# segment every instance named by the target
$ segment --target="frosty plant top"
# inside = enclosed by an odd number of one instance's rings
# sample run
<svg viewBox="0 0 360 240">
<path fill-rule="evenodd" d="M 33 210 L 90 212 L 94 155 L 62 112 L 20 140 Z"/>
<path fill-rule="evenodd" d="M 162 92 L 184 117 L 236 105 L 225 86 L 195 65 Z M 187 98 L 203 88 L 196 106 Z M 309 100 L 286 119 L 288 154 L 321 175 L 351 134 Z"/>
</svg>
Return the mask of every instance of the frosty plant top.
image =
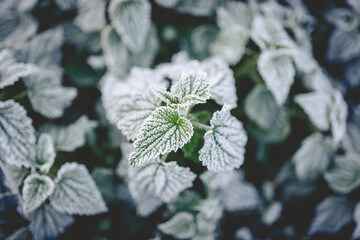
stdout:
<svg viewBox="0 0 360 240">
<path fill-rule="evenodd" d="M 204 137 L 204 145 L 199 153 L 199 159 L 209 170 L 217 172 L 231 170 L 235 168 L 239 168 L 242 164 L 244 159 L 245 145 L 247 140 L 247 136 L 242 126 L 242 123 L 230 114 L 230 107 L 226 105 L 221 110 L 214 113 L 210 121 L 210 126 L 205 125 L 196 121 L 194 116 L 190 113 L 194 105 L 204 103 L 210 98 L 210 85 L 205 72 L 186 72 L 181 74 L 181 78 L 172 85 L 170 91 L 166 91 L 162 89 L 148 89 L 141 97 L 142 104 L 138 104 L 136 111 L 127 112 L 133 115 L 133 119 L 143 119 L 140 129 L 137 134 L 134 143 L 134 151 L 130 154 L 129 163 L 133 166 L 139 166 L 156 158 L 161 154 L 164 160 L 169 152 L 176 151 L 190 141 L 196 128 L 206 130 Z"/>
</svg>

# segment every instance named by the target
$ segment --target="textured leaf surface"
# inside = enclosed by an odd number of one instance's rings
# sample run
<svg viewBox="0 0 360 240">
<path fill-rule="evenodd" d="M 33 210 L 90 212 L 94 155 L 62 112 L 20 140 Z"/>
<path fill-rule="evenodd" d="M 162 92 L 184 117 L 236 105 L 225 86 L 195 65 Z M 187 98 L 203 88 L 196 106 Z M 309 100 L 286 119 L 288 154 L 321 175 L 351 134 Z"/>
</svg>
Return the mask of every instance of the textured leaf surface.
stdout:
<svg viewBox="0 0 360 240">
<path fill-rule="evenodd" d="M 332 102 L 330 110 L 330 115 L 329 117 L 331 125 L 332 138 L 334 143 L 337 144 L 342 140 L 346 132 L 346 122 L 348 114 L 348 108 L 347 104 L 344 99 L 342 94 L 339 90 L 335 90 L 332 95 Z"/>
<path fill-rule="evenodd" d="M 333 152 L 332 145 L 330 141 L 319 133 L 314 133 L 303 141 L 300 148 L 297 151 L 292 159 L 295 164 L 296 174 L 300 180 L 312 180 L 317 177 L 318 174 L 326 171 L 328 167 L 330 161 L 330 157 Z"/>
<path fill-rule="evenodd" d="M 29 228 L 32 233 L 34 239 L 41 240 L 51 239 L 56 238 L 59 234 L 64 233 L 66 228 L 74 222 L 74 218 L 71 216 L 66 214 L 60 213 L 54 209 L 49 205 L 45 204 L 30 215 L 31 222 Z"/>
<path fill-rule="evenodd" d="M 299 104 L 308 115 L 313 123 L 317 127 L 321 130 L 328 130 L 330 126 L 329 119 L 329 113 L 330 109 L 329 108 L 331 103 L 331 99 L 330 95 L 324 92 L 317 91 L 309 93 L 296 95 L 295 97 L 295 101 Z"/>
<path fill-rule="evenodd" d="M 0 152 L 1 160 L 6 162 L 12 165 L 30 167 L 35 159 L 35 130 L 32 125 L 32 120 L 26 116 L 26 110 L 20 105 L 12 100 L 9 100 L 5 102 L 0 102 Z"/>
<path fill-rule="evenodd" d="M 131 1 L 121 0 L 112 0 L 109 7 L 109 11 L 111 20 L 116 30 L 119 34 L 123 40 L 126 46 L 134 52 L 138 52 L 144 45 L 146 38 L 148 32 L 150 28 L 151 18 L 151 7 L 150 3 L 146 0 L 135 0 Z"/>
<path fill-rule="evenodd" d="M 312 222 L 308 233 L 311 235 L 315 233 L 335 233 L 341 230 L 341 228 L 352 220 L 353 214 L 353 204 L 347 202 L 346 198 L 341 196 L 329 196 L 317 205 L 315 212 L 315 217 Z"/>
<path fill-rule="evenodd" d="M 189 141 L 193 134 L 193 128 L 191 122 L 186 117 L 182 116 L 175 110 L 169 107 L 160 107 L 156 109 L 144 123 L 140 130 L 134 143 L 134 151 L 131 153 L 129 161 L 130 165 L 134 166 L 138 166 L 142 163 L 153 159 L 161 154 L 173 151 L 177 151 L 178 148 L 181 148 Z"/>
<path fill-rule="evenodd" d="M 164 233 L 168 235 L 170 235 L 176 238 L 184 239 L 191 238 L 195 235 L 196 231 L 196 228 L 194 216 L 190 213 L 186 212 L 180 212 L 174 216 L 168 221 L 164 223 L 158 225 L 158 228 Z"/>
<path fill-rule="evenodd" d="M 40 128 L 40 132 L 48 133 L 53 140 L 54 144 L 56 150 L 70 152 L 75 150 L 75 149 L 84 145 L 86 140 L 86 135 L 92 131 L 97 127 L 97 121 L 89 120 L 87 116 L 81 116 L 78 120 L 71 124 L 67 126 L 59 126 L 48 124 L 49 125 L 44 125 Z"/>
<path fill-rule="evenodd" d="M 54 162 L 56 154 L 55 151 L 53 141 L 50 135 L 45 133 L 44 133 L 40 135 L 36 148 L 36 161 L 35 163 L 40 169 L 42 171 L 48 172 Z"/>
<path fill-rule="evenodd" d="M 78 10 L 78 14 L 76 18 L 74 20 L 74 24 L 78 26 L 79 28 L 85 32 L 88 32 L 99 31 L 104 27 L 106 22 L 105 15 L 105 8 L 106 2 L 102 0 L 78 0 L 77 3 Z"/>
<path fill-rule="evenodd" d="M 14 58 L 12 53 L 8 50 L 4 50 L 0 51 L 0 89 L 13 84 L 20 78 L 28 75 L 36 71 L 36 67 L 33 64 L 16 63 L 16 60 Z"/>
<path fill-rule="evenodd" d="M 346 62 L 359 55 L 360 51 L 360 34 L 357 30 L 349 31 L 344 31 L 339 29 L 335 29 L 330 36 L 326 55 L 327 59 L 332 62 Z"/>
<path fill-rule="evenodd" d="M 53 208 L 62 213 L 85 215 L 93 215 L 106 212 L 107 208 L 95 183 L 85 166 L 75 163 L 65 163 L 60 169 L 57 174 L 55 191 L 50 198 L 50 203 Z"/>
<path fill-rule="evenodd" d="M 229 110 L 226 106 L 220 111 L 215 112 L 210 122 L 213 130 L 207 131 L 204 137 L 205 141 L 204 146 L 200 151 L 199 159 L 205 167 L 206 166 L 210 170 L 215 172 L 233 170 L 234 168 L 238 168 L 243 164 L 245 149 L 245 145 L 247 141 L 247 136 L 244 130 L 241 122 L 231 115 Z"/>
<path fill-rule="evenodd" d="M 335 167 L 327 173 L 325 175 L 325 180 L 329 183 L 330 188 L 339 193 L 343 194 L 347 194 L 349 193 L 360 185 L 360 155 L 352 152 L 348 152 L 345 156 L 341 157 L 337 157 L 335 160 Z"/>
<path fill-rule="evenodd" d="M 153 194 L 165 202 L 169 202 L 173 200 L 178 196 L 180 192 L 192 186 L 192 183 L 196 176 L 188 168 L 184 168 L 177 165 L 176 162 L 161 163 L 157 162 L 153 162 L 145 165 L 142 167 L 133 167 L 129 168 L 128 173 L 130 179 L 129 182 L 129 189 L 131 194 L 138 195 L 139 190 L 141 192 L 145 192 L 147 191 Z"/>
<path fill-rule="evenodd" d="M 270 50 L 261 52 L 258 62 L 258 69 L 268 88 L 274 96 L 276 101 L 278 105 L 282 105 L 285 102 L 290 90 L 290 88 L 294 81 L 295 73 L 295 69 L 291 61 L 291 58 L 285 55 L 282 55 L 281 52 L 273 50 Z"/>
<path fill-rule="evenodd" d="M 23 208 L 24 212 L 31 212 L 38 208 L 53 192 L 55 187 L 55 185 L 53 181 L 50 177 L 43 175 L 35 174 L 31 174 L 26 178 L 24 182 L 24 186 L 22 191 L 23 201 L 24 199 Z"/>
<path fill-rule="evenodd" d="M 22 184 L 25 177 L 29 174 L 29 170 L 23 167 L 19 167 L 2 162 L 0 162 L 0 167 L 5 177 L 4 184 L 10 189 L 12 193 L 19 194 L 20 194 L 19 188 Z"/>
</svg>

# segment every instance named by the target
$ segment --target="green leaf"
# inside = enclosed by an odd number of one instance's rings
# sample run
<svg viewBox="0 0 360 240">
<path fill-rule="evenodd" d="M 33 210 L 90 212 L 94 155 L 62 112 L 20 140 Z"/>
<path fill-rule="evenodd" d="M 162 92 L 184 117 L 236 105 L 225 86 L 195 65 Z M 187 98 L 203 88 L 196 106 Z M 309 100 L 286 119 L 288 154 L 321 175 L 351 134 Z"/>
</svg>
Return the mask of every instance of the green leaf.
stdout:
<svg viewBox="0 0 360 240">
<path fill-rule="evenodd" d="M 360 185 L 360 155 L 356 153 L 352 152 L 347 152 L 345 156 L 335 158 L 335 167 L 331 170 L 325 174 L 325 179 L 328 183 L 330 188 L 339 193 L 343 194 L 347 194 L 349 193 Z"/>
<path fill-rule="evenodd" d="M 116 30 L 119 34 L 123 40 L 126 46 L 134 52 L 141 50 L 145 43 L 147 34 L 150 28 L 151 20 L 151 4 L 146 0 L 134 0 L 130 1 L 126 0 L 112 0 L 109 6 L 109 10 L 110 18 Z"/>
<path fill-rule="evenodd" d="M 179 81 L 174 84 L 171 88 L 171 94 L 177 97 L 180 103 L 186 104 L 193 105 L 206 102 L 206 100 L 210 98 L 210 85 L 207 78 L 205 73 L 195 73 L 191 72 L 189 73 L 185 73 L 181 76 Z"/>
<path fill-rule="evenodd" d="M 194 216 L 190 213 L 186 212 L 180 212 L 171 218 L 171 219 L 164 223 L 158 225 L 159 230 L 168 235 L 170 235 L 176 238 L 185 239 L 192 238 L 196 233 L 196 228 Z"/>
<path fill-rule="evenodd" d="M 35 165 L 40 168 L 40 171 L 44 172 L 48 172 L 52 165 L 53 165 L 56 155 L 54 147 L 53 141 L 50 135 L 46 133 L 42 133 L 39 138 L 38 141 L 36 148 L 36 156 L 37 154 Z"/>
<path fill-rule="evenodd" d="M 210 171 L 214 171 L 216 172 L 233 170 L 234 168 L 238 168 L 242 165 L 244 160 L 245 146 L 247 139 L 247 135 L 243 128 L 242 123 L 230 114 L 230 110 L 225 105 L 221 111 L 215 112 L 210 122 L 213 130 L 207 131 L 204 137 L 205 143 L 199 154 L 199 159 L 205 167 L 206 166 Z"/>
<path fill-rule="evenodd" d="M 295 165 L 296 174 L 299 180 L 312 180 L 316 178 L 318 174 L 326 171 L 329 165 L 330 161 L 330 157 L 333 152 L 333 148 L 331 142 L 327 138 L 323 136 L 319 133 L 314 133 L 308 137 L 302 142 L 301 146 L 294 155 L 292 160 Z"/>
<path fill-rule="evenodd" d="M 32 166 L 35 159 L 35 144 L 36 140 L 35 135 L 35 130 L 32 125 L 32 120 L 26 116 L 26 110 L 20 105 L 12 100 L 9 100 L 5 102 L 0 102 L 0 152 L 1 160 L 13 165 L 20 167 L 21 166 L 29 167 Z"/>
<path fill-rule="evenodd" d="M 40 132 L 49 134 L 53 140 L 55 149 L 59 151 L 63 151 L 70 152 L 75 150 L 75 149 L 84 145 L 86 140 L 86 135 L 94 130 L 98 126 L 97 122 L 93 120 L 89 120 L 87 116 L 82 116 L 73 123 L 67 126 L 60 126 L 49 124 L 44 125 L 40 127 Z"/>
<path fill-rule="evenodd" d="M 181 148 L 189 141 L 193 134 L 193 127 L 189 119 L 180 115 L 177 111 L 169 107 L 160 107 L 156 109 L 144 123 L 140 130 L 134 143 L 134 150 L 131 154 L 129 160 L 130 165 L 134 166 L 138 166 L 143 163 L 155 158 L 161 154 L 164 154 L 173 151 L 177 151 L 177 149 Z"/>
<path fill-rule="evenodd" d="M 85 215 L 93 215 L 106 212 L 107 208 L 95 183 L 85 166 L 74 162 L 72 163 L 65 163 L 60 169 L 57 174 L 55 190 L 54 191 L 50 198 L 50 203 L 53 208 L 62 213 Z"/>
<path fill-rule="evenodd" d="M 285 55 L 279 50 L 266 50 L 261 53 L 258 60 L 258 69 L 260 74 L 264 80 L 267 87 L 274 96 L 277 104 L 280 106 L 283 105 L 286 100 L 290 90 L 292 83 L 293 85 L 295 74 L 295 69 L 289 56 Z"/>
<path fill-rule="evenodd" d="M 153 194 L 157 197 L 163 201 L 167 203 L 173 200 L 178 196 L 180 192 L 192 186 L 192 183 L 196 176 L 195 174 L 191 172 L 189 168 L 185 168 L 178 166 L 176 162 L 160 163 L 156 161 L 146 164 L 141 167 L 130 167 L 128 171 L 129 181 L 128 186 L 131 194 L 136 196 L 140 192 L 148 192 Z"/>
<path fill-rule="evenodd" d="M 23 205 L 23 209 L 25 213 L 31 212 L 38 208 L 53 192 L 55 187 L 55 185 L 53 181 L 50 177 L 44 175 L 40 175 L 35 173 L 30 175 L 26 178 L 24 182 L 24 186 L 22 192 L 22 196 L 24 201 Z"/>
</svg>

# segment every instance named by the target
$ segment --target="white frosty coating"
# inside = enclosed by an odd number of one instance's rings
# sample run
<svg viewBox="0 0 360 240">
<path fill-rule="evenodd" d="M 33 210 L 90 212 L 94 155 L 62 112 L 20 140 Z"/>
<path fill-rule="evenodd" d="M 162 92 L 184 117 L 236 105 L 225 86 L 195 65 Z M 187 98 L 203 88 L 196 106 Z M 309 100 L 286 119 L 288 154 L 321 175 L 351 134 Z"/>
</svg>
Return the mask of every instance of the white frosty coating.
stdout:
<svg viewBox="0 0 360 240">
<path fill-rule="evenodd" d="M 228 2 L 223 6 L 221 6 L 216 10 L 217 14 L 217 24 L 221 29 L 234 28 L 239 28 L 247 32 L 251 25 L 252 18 L 252 14 L 250 10 L 247 6 L 247 5 L 241 2 Z"/>
<path fill-rule="evenodd" d="M 341 230 L 341 228 L 352 220 L 353 216 L 353 204 L 347 201 L 345 196 L 329 196 L 322 201 L 322 202 L 317 205 L 315 212 L 315 217 L 312 222 L 309 230 L 308 234 L 312 235 L 316 233 L 325 233 L 332 234 L 336 233 Z"/>
<path fill-rule="evenodd" d="M 330 110 L 330 116 L 329 116 L 331 127 L 333 141 L 336 145 L 337 144 L 342 140 L 346 132 L 346 122 L 348 114 L 347 105 L 343 97 L 342 93 L 338 90 L 334 90 L 333 94 L 332 95 L 332 102 Z"/>
<path fill-rule="evenodd" d="M 325 174 L 324 178 L 328 183 L 330 188 L 336 192 L 343 194 L 347 194 L 349 193 L 360 185 L 360 155 L 354 152 L 347 152 L 345 156 L 335 157 L 335 164 L 334 168 Z"/>
<path fill-rule="evenodd" d="M 293 85 L 295 74 L 295 69 L 289 56 L 283 54 L 283 52 L 278 50 L 266 50 L 261 53 L 258 60 L 258 69 L 260 74 L 264 80 L 267 87 L 271 92 L 273 94 L 278 105 L 283 105 L 289 93 L 292 83 Z"/>
<path fill-rule="evenodd" d="M 26 110 L 20 105 L 12 100 L 9 100 L 5 102 L 0 102 L 0 155 L 1 161 L 4 161 L 12 165 L 29 167 L 33 165 L 35 158 L 35 144 L 36 140 L 35 135 L 35 130 L 32 125 L 32 120 L 26 116 Z"/>
<path fill-rule="evenodd" d="M 233 170 L 235 168 L 239 168 L 243 164 L 245 151 L 245 145 L 247 141 L 247 135 L 243 128 L 242 123 L 230 114 L 230 110 L 225 106 L 219 111 L 215 112 L 210 122 L 210 123 L 214 130 L 207 131 L 204 137 L 205 141 L 203 148 L 199 151 L 199 159 L 205 167 L 206 166 L 210 171 L 214 171 L 216 172 Z"/>
<path fill-rule="evenodd" d="M 215 10 L 216 6 L 218 5 L 218 1 L 214 0 L 180 0 L 176 6 L 175 9 L 177 12 L 185 14 L 189 14 L 195 16 L 202 17 L 211 15 Z"/>
<path fill-rule="evenodd" d="M 53 180 L 49 177 L 45 175 L 40 175 L 35 173 L 30 175 L 25 179 L 24 184 L 22 191 L 23 203 L 23 211 L 26 213 L 32 212 L 40 206 L 53 192 L 55 187 Z"/>
<path fill-rule="evenodd" d="M 331 62 L 347 62 L 352 59 L 357 57 L 360 52 L 360 33 L 355 30 L 351 31 L 347 31 L 337 28 L 331 33 L 329 38 L 327 51 L 326 56 L 327 60 Z"/>
<path fill-rule="evenodd" d="M 133 52 L 139 52 L 143 47 L 145 43 L 147 35 L 151 25 L 151 5 L 148 0 L 135 0 L 131 1 L 121 0 L 112 0 L 109 6 L 109 10 L 110 18 L 116 30 L 123 40 L 126 46 Z"/>
<path fill-rule="evenodd" d="M 101 0 L 78 0 L 77 3 L 78 10 L 78 14 L 74 20 L 74 24 L 78 26 L 81 30 L 87 33 L 89 33 L 102 30 L 106 23 L 105 14 L 105 10 L 106 2 L 105 2 Z"/>
<path fill-rule="evenodd" d="M 45 204 L 39 208 L 34 212 L 30 216 L 30 220 L 29 228 L 32 233 L 34 239 L 41 240 L 53 239 L 65 231 L 66 228 L 74 222 L 74 218 L 71 216 L 66 214 L 60 213 L 47 204 Z"/>
<path fill-rule="evenodd" d="M 275 222 L 281 217 L 282 205 L 282 203 L 277 201 L 275 202 L 274 202 L 270 205 L 267 208 L 263 213 L 261 218 L 263 223 L 264 223 L 268 226 L 270 226 Z"/>
<path fill-rule="evenodd" d="M 193 208 L 198 211 L 199 211 L 199 214 L 203 215 L 208 221 L 217 222 L 221 217 L 223 213 L 223 208 L 219 199 L 215 198 L 209 198 L 202 200 Z"/>
<path fill-rule="evenodd" d="M 158 229 L 164 233 L 172 236 L 179 239 L 185 239 L 192 238 L 196 233 L 196 226 L 194 217 L 191 213 L 187 212 L 180 212 L 173 216 L 171 219 L 164 223 L 158 225 Z"/>
<path fill-rule="evenodd" d="M 359 203 L 355 206 L 354 215 L 354 220 L 356 224 L 356 226 L 353 232 L 352 239 L 358 239 L 360 236 L 360 203 Z M 359 8 L 360 10 L 360 5 Z"/>
<path fill-rule="evenodd" d="M 29 174 L 29 170 L 23 167 L 19 167 L 8 164 L 0 161 L 0 167 L 3 173 L 5 178 L 4 181 L 5 185 L 10 189 L 12 193 L 16 194 L 20 194 L 20 192 L 19 188 L 22 184 L 25 177 Z"/>
<path fill-rule="evenodd" d="M 0 51 L 0 89 L 10 85 L 12 85 L 22 77 L 28 76 L 30 74 L 36 71 L 36 66 L 32 64 L 17 63 L 14 57 L 13 56 L 12 52 L 6 49 Z"/>
<path fill-rule="evenodd" d="M 295 96 L 295 102 L 299 104 L 307 114 L 315 125 L 315 126 L 324 131 L 329 129 L 330 124 L 329 121 L 329 116 L 331 101 L 331 96 L 325 92 L 316 91 L 304 94 L 300 94 Z"/>
<path fill-rule="evenodd" d="M 87 116 L 83 115 L 77 120 L 73 123 L 67 126 L 58 126 L 49 124 L 41 126 L 39 130 L 40 132 L 47 133 L 51 136 L 54 143 L 55 150 L 70 152 L 75 150 L 75 149 L 84 145 L 86 140 L 86 135 L 94 130 L 98 126 L 97 122 L 93 120 L 89 120 Z"/>
<path fill-rule="evenodd" d="M 192 183 L 196 176 L 196 175 L 189 170 L 190 169 L 178 166 L 176 162 L 160 163 L 154 160 L 154 162 L 147 164 L 142 167 L 129 167 L 128 171 L 128 175 L 129 181 L 128 185 L 131 195 L 135 198 L 141 192 L 149 192 L 163 201 L 167 203 L 173 200 L 178 196 L 180 192 L 192 186 Z"/>
<path fill-rule="evenodd" d="M 156 3 L 160 6 L 167 8 L 171 8 L 176 6 L 176 4 L 180 1 L 178 0 L 155 0 Z"/>
<path fill-rule="evenodd" d="M 295 165 L 296 174 L 299 180 L 312 180 L 316 178 L 318 174 L 326 171 L 330 162 L 330 157 L 334 150 L 330 141 L 319 133 L 314 133 L 308 137 L 302 142 L 301 146 L 294 155 L 292 160 Z"/>
<path fill-rule="evenodd" d="M 159 98 L 158 99 L 150 88 L 144 92 L 140 93 L 136 93 L 126 98 L 123 98 L 119 106 L 118 112 L 118 116 L 120 120 L 117 123 L 117 128 L 121 130 L 123 134 L 127 137 L 128 140 L 134 140 L 141 127 L 143 123 L 151 114 L 157 107 L 159 107 L 161 102 Z"/>
<path fill-rule="evenodd" d="M 172 151 L 176 151 L 184 146 L 191 138 L 193 134 L 193 127 L 189 119 L 180 115 L 177 111 L 169 107 L 160 107 L 156 109 L 144 123 L 141 128 L 134 143 L 134 151 L 131 153 L 129 161 L 130 165 L 134 166 L 138 166 L 145 162 L 155 158 L 161 154 L 167 153 Z"/>
<path fill-rule="evenodd" d="M 46 133 L 42 133 L 39 138 L 38 141 L 36 148 L 36 160 L 35 164 L 40 168 L 40 171 L 44 172 L 48 172 L 54 162 L 56 154 L 55 152 L 54 145 L 53 141 L 50 135 Z"/>
<path fill-rule="evenodd" d="M 186 72 L 181 75 L 180 80 L 175 83 L 171 88 L 171 93 L 176 96 L 180 103 L 188 104 L 193 105 L 206 102 L 206 100 L 210 98 L 210 94 L 209 90 L 210 87 L 209 82 L 206 76 L 206 73 L 202 72 L 196 72 L 198 73 L 190 72 Z"/>
<path fill-rule="evenodd" d="M 107 208 L 103 200 L 100 192 L 85 166 L 74 162 L 72 163 L 65 163 L 57 173 L 56 184 L 54 192 L 50 197 L 50 203 L 53 208 L 62 213 L 85 215 L 93 215 L 106 212 Z"/>
<path fill-rule="evenodd" d="M 260 198 L 256 189 L 253 185 L 249 183 L 244 180 L 242 172 L 234 171 L 226 172 L 222 172 L 218 173 L 207 171 L 201 175 L 201 179 L 212 193 L 219 197 L 224 207 L 228 211 L 233 211 L 255 209 L 260 205 Z"/>
</svg>

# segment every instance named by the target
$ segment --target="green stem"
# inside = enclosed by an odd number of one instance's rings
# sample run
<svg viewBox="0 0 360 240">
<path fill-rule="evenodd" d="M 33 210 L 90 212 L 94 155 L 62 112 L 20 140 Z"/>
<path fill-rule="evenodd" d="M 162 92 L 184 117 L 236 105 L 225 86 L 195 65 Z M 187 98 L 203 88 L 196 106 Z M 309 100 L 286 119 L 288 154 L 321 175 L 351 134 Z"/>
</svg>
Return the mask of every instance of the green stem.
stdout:
<svg viewBox="0 0 360 240">
<path fill-rule="evenodd" d="M 25 90 L 24 91 L 19 93 L 13 97 L 12 98 L 13 100 L 17 100 L 27 96 L 29 90 L 27 89 Z"/>
<path fill-rule="evenodd" d="M 164 156 L 163 154 L 160 160 L 161 163 L 164 163 L 169 155 L 169 153 L 165 153 Z"/>
<path fill-rule="evenodd" d="M 205 131 L 210 131 L 214 129 L 212 127 L 198 122 L 192 121 L 191 123 L 196 127 L 202 129 L 207 130 Z"/>
</svg>

